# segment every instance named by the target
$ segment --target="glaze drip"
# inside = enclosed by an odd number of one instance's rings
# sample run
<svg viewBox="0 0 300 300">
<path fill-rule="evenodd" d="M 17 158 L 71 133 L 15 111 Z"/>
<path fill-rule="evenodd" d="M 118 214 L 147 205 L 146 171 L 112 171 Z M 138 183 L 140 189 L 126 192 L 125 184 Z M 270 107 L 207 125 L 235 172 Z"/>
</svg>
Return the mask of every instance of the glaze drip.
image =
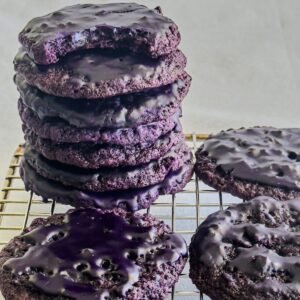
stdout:
<svg viewBox="0 0 300 300">
<path fill-rule="evenodd" d="M 22 236 L 22 241 L 29 245 L 29 250 L 21 258 L 12 258 L 5 263 L 4 269 L 9 270 L 15 274 L 28 274 L 30 282 L 38 288 L 49 294 L 66 296 L 76 299 L 84 299 L 88 300 L 113 298 L 124 296 L 139 279 L 140 268 L 136 258 L 150 256 L 149 264 L 159 267 L 162 263 L 171 263 L 177 261 L 182 255 L 186 255 L 186 245 L 182 238 L 172 233 L 165 234 L 158 237 L 154 227 L 146 227 L 137 219 L 133 218 L 131 222 L 112 212 L 104 213 L 94 209 L 88 208 L 73 211 L 67 214 L 62 224 L 52 224 L 41 226 Z"/>
</svg>

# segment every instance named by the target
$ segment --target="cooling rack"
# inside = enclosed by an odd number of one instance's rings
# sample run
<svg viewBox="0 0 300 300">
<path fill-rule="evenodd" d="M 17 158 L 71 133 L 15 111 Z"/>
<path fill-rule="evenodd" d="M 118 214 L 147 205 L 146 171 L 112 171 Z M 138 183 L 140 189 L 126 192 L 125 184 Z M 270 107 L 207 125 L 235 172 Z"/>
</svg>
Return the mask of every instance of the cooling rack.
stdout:
<svg viewBox="0 0 300 300">
<path fill-rule="evenodd" d="M 184 236 L 188 244 L 193 234 L 198 226 L 210 213 L 221 210 L 230 205 L 241 202 L 241 200 L 228 194 L 218 192 L 206 186 L 194 175 L 183 191 L 174 195 L 161 196 L 147 211 L 163 220 L 176 232 Z M 30 192 L 26 192 L 22 181 L 19 175 L 19 164 L 23 154 L 23 145 L 19 145 L 12 158 L 4 181 L 4 185 L 1 191 L 0 204 L 0 249 L 14 236 L 19 234 L 35 217 L 47 217 L 54 213 L 62 213 L 68 210 L 69 206 L 63 205 L 50 200 L 48 203 L 43 203 L 40 197 Z M 167 300 L 192 300 L 197 299 L 205 300 L 209 298 L 198 291 L 191 281 L 188 276 L 189 265 L 187 264 L 178 282 L 172 290 Z M 194 154 L 196 150 L 207 137 L 207 134 L 194 134 L 185 134 L 185 138 Z"/>
</svg>

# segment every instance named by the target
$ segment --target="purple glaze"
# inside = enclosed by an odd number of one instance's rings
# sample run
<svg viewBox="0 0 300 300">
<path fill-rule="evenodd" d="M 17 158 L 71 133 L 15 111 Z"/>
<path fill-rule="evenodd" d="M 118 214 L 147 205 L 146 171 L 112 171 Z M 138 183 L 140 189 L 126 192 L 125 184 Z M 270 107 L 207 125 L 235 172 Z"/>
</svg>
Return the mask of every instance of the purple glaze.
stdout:
<svg viewBox="0 0 300 300">
<path fill-rule="evenodd" d="M 169 84 L 175 81 L 178 77 L 184 73 L 184 69 L 186 65 L 186 58 L 180 50 L 175 51 L 166 56 L 155 59 L 147 58 L 143 56 L 131 55 L 127 52 L 119 51 L 111 51 L 95 49 L 74 52 L 66 56 L 57 63 L 49 65 L 36 65 L 22 48 L 20 48 L 14 60 L 15 71 L 21 75 L 30 84 L 49 94 L 64 97 L 68 97 L 76 99 L 84 98 L 95 99 L 103 99 L 113 96 L 142 91 L 148 88 L 154 88 Z"/>
<path fill-rule="evenodd" d="M 37 63 L 44 64 L 54 63 L 58 61 L 60 57 L 79 49 L 92 48 L 105 48 L 118 49 L 127 48 L 134 52 L 140 52 L 155 57 L 168 53 L 175 49 L 180 41 L 180 35 L 177 27 L 173 21 L 162 15 L 160 8 L 150 9 L 145 6 L 133 3 L 110 3 L 108 4 L 80 4 L 66 7 L 52 13 L 32 19 L 25 27 L 19 35 L 19 39 L 30 55 Z"/>
<path fill-rule="evenodd" d="M 192 157 L 190 156 L 179 170 L 170 172 L 166 177 L 164 181 L 158 184 L 143 188 L 133 189 L 122 191 L 96 193 L 83 191 L 69 187 L 54 181 L 46 179 L 35 172 L 25 160 L 22 160 L 20 169 L 20 173 L 25 185 L 28 190 L 31 190 L 42 197 L 46 203 L 49 199 L 54 199 L 59 202 L 77 207 L 86 207 L 90 206 L 105 209 L 112 209 L 116 207 L 120 207 L 130 211 L 136 211 L 140 209 L 147 208 L 161 195 L 174 193 L 177 192 L 183 188 L 192 176 L 193 168 Z"/>
<path fill-rule="evenodd" d="M 225 210 L 216 212 L 208 216 L 198 228 L 192 239 L 190 247 L 191 270 L 190 274 L 194 282 L 214 299 L 218 299 L 213 291 L 209 291 L 211 286 L 220 286 L 226 294 L 226 299 L 298 299 L 300 294 L 300 236 L 299 232 L 300 218 L 300 199 L 289 200 L 282 202 L 266 196 L 261 196 L 246 202 L 231 206 Z"/>
<path fill-rule="evenodd" d="M 77 127 L 82 128 L 88 127 L 109 128 L 136 127 L 135 126 L 156 121 L 170 117 L 176 111 L 189 88 L 191 77 L 186 73 L 172 84 L 158 88 L 150 89 L 137 93 L 112 97 L 107 99 L 98 101 L 85 99 L 76 99 L 56 97 L 45 93 L 32 86 L 29 86 L 23 78 L 16 74 L 15 81 L 23 103 L 38 115 L 39 119 L 59 118 Z M 163 111 L 166 110 L 170 110 L 169 114 Z"/>
<path fill-rule="evenodd" d="M 223 131 L 211 137 L 205 141 L 201 150 L 210 158 L 214 160 L 219 168 L 237 178 L 263 184 L 297 190 L 300 190 L 300 143 L 299 139 L 300 135 L 300 129 L 294 128 L 279 129 L 271 127 L 254 127 L 254 128 Z"/>
<path fill-rule="evenodd" d="M 150 264 L 159 266 L 164 263 L 171 263 L 176 261 L 187 254 L 186 244 L 182 237 L 172 233 L 167 233 L 158 237 L 154 227 L 144 227 L 137 218 L 133 218 L 134 222 L 129 223 L 123 217 L 111 212 L 107 213 L 87 208 L 73 211 L 66 214 L 62 224 L 49 224 L 45 226 L 40 226 L 30 232 L 23 235 L 22 240 L 30 247 L 23 257 L 9 259 L 2 267 L 16 275 L 29 274 L 29 280 L 33 285 L 47 294 L 60 295 L 77 299 L 91 300 L 121 297 L 125 295 L 139 279 L 141 268 L 136 261 L 136 257 L 150 255 L 151 259 Z M 92 286 L 91 280 L 97 284 Z"/>
<path fill-rule="evenodd" d="M 181 142 L 170 149 L 169 152 L 157 160 L 154 160 L 142 165 L 121 167 L 117 168 L 103 167 L 96 169 L 85 169 L 60 163 L 60 162 L 48 160 L 36 151 L 31 148 L 30 145 L 26 145 L 24 157 L 29 164 L 41 175 L 45 177 L 62 183 L 65 185 L 71 186 L 93 192 L 100 192 L 133 188 L 139 188 L 144 187 L 162 182 L 170 171 L 175 171 L 181 168 L 184 163 L 185 159 L 190 157 L 190 151 L 185 143 Z"/>
<path fill-rule="evenodd" d="M 172 130 L 176 132 L 181 132 L 182 130 L 179 119 L 181 115 L 181 111 L 177 111 L 168 119 L 141 125 L 131 128 L 130 127 L 113 129 L 105 128 L 79 128 L 68 124 L 59 119 L 45 120 L 41 121 L 33 111 L 23 104 L 22 100 L 19 98 L 18 105 L 19 112 L 22 122 L 23 120 L 23 130 L 25 134 L 29 130 L 34 131 L 39 137 L 51 140 L 55 142 L 68 143 L 91 142 L 99 144 L 113 144 L 125 146 L 128 145 L 144 143 L 154 143 L 159 138 Z"/>
</svg>

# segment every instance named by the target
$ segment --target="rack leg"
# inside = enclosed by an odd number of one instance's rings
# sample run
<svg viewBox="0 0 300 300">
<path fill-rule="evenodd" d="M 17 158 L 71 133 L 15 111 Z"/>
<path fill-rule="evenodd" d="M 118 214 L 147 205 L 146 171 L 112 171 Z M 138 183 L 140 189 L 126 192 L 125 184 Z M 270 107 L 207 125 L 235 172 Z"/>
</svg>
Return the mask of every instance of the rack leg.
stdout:
<svg viewBox="0 0 300 300">
<path fill-rule="evenodd" d="M 200 300 L 203 300 L 204 298 L 204 296 L 202 292 L 200 292 Z"/>
<path fill-rule="evenodd" d="M 51 216 L 54 214 L 56 202 L 55 200 L 52 200 L 51 209 Z"/>
<path fill-rule="evenodd" d="M 172 287 L 171 298 L 173 300 L 175 300 L 175 287 Z"/>
<path fill-rule="evenodd" d="M 223 210 L 223 196 L 221 191 L 219 191 L 219 200 L 220 210 Z"/>
<path fill-rule="evenodd" d="M 31 207 L 33 196 L 33 192 L 31 191 L 30 193 L 30 197 L 28 203 L 25 217 L 22 229 L 24 230 L 26 228 L 28 220 Z"/>
</svg>

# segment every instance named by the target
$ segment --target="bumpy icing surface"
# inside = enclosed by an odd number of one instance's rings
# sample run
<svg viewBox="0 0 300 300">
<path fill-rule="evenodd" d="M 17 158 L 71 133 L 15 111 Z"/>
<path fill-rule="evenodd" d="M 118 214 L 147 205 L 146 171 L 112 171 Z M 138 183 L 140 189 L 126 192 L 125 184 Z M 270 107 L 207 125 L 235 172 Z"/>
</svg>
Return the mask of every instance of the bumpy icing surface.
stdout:
<svg viewBox="0 0 300 300">
<path fill-rule="evenodd" d="M 61 224 L 49 224 L 38 227 L 22 236 L 22 240 L 30 246 L 24 256 L 8 260 L 4 266 L 4 270 L 10 270 L 14 275 L 28 274 L 30 282 L 36 287 L 49 294 L 66 296 L 76 299 L 86 299 L 90 300 L 118 298 L 125 295 L 139 279 L 141 268 L 137 262 L 137 258 L 141 255 L 151 255 L 151 264 L 158 266 L 165 263 L 171 263 L 186 255 L 186 245 L 182 237 L 172 233 L 165 233 L 158 236 L 156 227 L 146 226 L 136 217 L 132 217 L 132 220 L 126 220 L 121 216 L 112 212 L 105 213 L 92 209 L 80 209 L 66 214 L 64 220 Z"/>
<path fill-rule="evenodd" d="M 38 63 L 45 64 L 54 63 L 58 61 L 59 57 L 78 49 L 87 48 L 128 48 L 133 51 L 141 52 L 155 57 L 164 54 L 168 53 L 176 48 L 180 40 L 180 36 L 177 27 L 172 20 L 162 15 L 159 8 L 153 10 L 141 5 L 133 3 L 113 3 L 109 4 L 80 4 L 64 8 L 44 16 L 35 18 L 29 22 L 19 35 L 19 39 L 33 59 Z"/>
<path fill-rule="evenodd" d="M 224 286 L 229 286 L 226 280 L 239 283 L 239 279 L 247 275 L 249 279 L 240 281 L 239 291 L 231 291 L 239 300 L 238 295 L 243 294 L 243 290 L 252 291 L 256 296 L 258 291 L 262 293 L 270 292 L 269 297 L 274 293 L 283 292 L 286 296 L 290 293 L 290 298 L 281 296 L 277 299 L 294 299 L 295 292 L 299 297 L 300 291 L 300 249 L 299 245 L 300 237 L 299 233 L 300 217 L 300 203 L 299 199 L 280 202 L 269 197 L 258 197 L 248 202 L 237 205 L 211 215 L 201 224 L 193 238 L 190 246 L 193 281 L 201 284 L 200 289 L 205 281 L 216 280 L 218 285 L 222 282 Z M 251 299 L 247 293 L 243 299 Z M 196 278 L 199 271 L 201 280 Z M 204 267 L 199 266 L 200 262 Z M 197 263 L 193 264 L 197 259 Z"/>
<path fill-rule="evenodd" d="M 137 93 L 113 97 L 104 101 L 98 101 L 83 99 L 73 100 L 75 99 L 57 97 L 44 93 L 34 87 L 28 85 L 24 79 L 18 75 L 15 76 L 15 82 L 20 93 L 23 103 L 38 115 L 39 119 L 43 120 L 47 118 L 59 118 L 74 126 L 81 128 L 89 127 L 108 128 L 135 127 L 135 126 L 157 121 L 168 118 L 173 114 L 179 106 L 182 100 L 188 91 L 191 79 L 186 73 L 173 83 L 163 87 L 151 89 Z"/>
<path fill-rule="evenodd" d="M 225 173 L 228 173 L 237 178 L 274 186 L 286 187 L 291 189 L 300 190 L 300 130 L 295 128 L 285 129 L 278 129 L 270 127 L 258 127 L 254 128 L 223 131 L 205 141 L 203 147 L 200 151 L 207 154 Z"/>
<path fill-rule="evenodd" d="M 193 172 L 193 166 L 192 157 L 189 157 L 184 164 L 179 170 L 170 172 L 162 182 L 158 184 L 143 188 L 131 189 L 123 191 L 96 193 L 88 192 L 65 186 L 57 182 L 44 178 L 35 172 L 25 160 L 22 161 L 20 169 L 20 173 L 26 187 L 28 189 L 41 196 L 46 203 L 50 199 L 55 199 L 56 201 L 76 207 L 93 207 L 105 209 L 111 209 L 118 207 L 131 211 L 135 211 L 149 207 L 160 195 L 175 193 L 183 189 L 190 179 Z"/>
<path fill-rule="evenodd" d="M 117 95 L 129 93 L 138 92 L 148 88 L 158 87 L 169 84 L 176 80 L 179 76 L 183 74 L 186 63 L 186 58 L 180 50 L 175 51 L 166 56 L 161 57 L 157 59 L 153 59 L 120 51 L 112 51 L 95 49 L 76 52 L 70 54 L 66 56 L 57 63 L 49 65 L 36 65 L 22 47 L 18 52 L 14 60 L 15 70 L 30 84 L 49 94 L 58 96 L 74 98 L 89 98 L 93 99 L 104 98 Z"/>
</svg>

